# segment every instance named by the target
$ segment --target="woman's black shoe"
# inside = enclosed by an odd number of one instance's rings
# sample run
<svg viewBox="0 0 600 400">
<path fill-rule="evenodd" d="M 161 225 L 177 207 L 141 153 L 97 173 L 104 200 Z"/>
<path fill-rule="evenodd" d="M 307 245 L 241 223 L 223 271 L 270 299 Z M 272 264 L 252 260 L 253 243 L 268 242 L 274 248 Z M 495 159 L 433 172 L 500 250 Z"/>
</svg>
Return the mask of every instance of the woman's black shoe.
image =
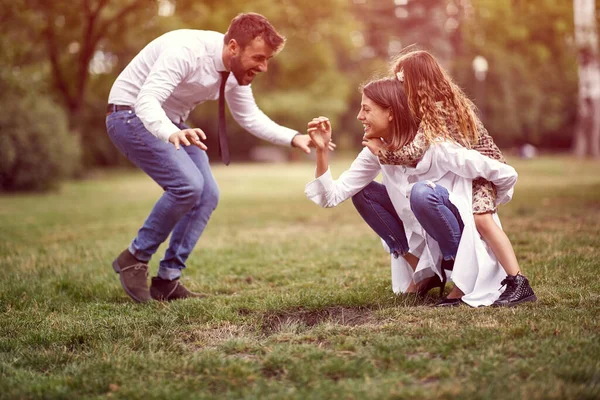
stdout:
<svg viewBox="0 0 600 400">
<path fill-rule="evenodd" d="M 445 278 L 444 280 L 440 279 L 437 275 L 434 275 L 434 276 L 430 278 L 426 285 L 417 290 L 417 295 L 421 296 L 425 296 L 430 290 L 435 288 L 438 287 L 440 288 L 440 297 L 442 296 L 444 291 L 445 285 Z"/>
<path fill-rule="evenodd" d="M 462 302 L 460 298 L 449 298 L 445 297 L 434 306 L 437 307 L 453 307 L 460 306 L 461 302 Z"/>
<path fill-rule="evenodd" d="M 448 270 L 452 271 L 454 266 L 455 260 L 453 259 L 449 260 L 442 260 L 441 264 L 441 268 L 444 270 Z"/>
</svg>

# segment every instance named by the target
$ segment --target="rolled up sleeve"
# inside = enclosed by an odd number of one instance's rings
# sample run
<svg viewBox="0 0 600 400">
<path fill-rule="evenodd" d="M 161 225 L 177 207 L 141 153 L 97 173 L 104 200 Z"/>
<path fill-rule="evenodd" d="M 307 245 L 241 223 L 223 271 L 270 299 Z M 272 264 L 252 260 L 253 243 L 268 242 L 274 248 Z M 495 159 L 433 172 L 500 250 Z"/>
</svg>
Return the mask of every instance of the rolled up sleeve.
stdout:
<svg viewBox="0 0 600 400">
<path fill-rule="evenodd" d="M 179 83 L 183 81 L 188 74 L 193 70 L 195 57 L 190 49 L 183 47 L 175 47 L 164 52 L 157 60 L 141 88 L 135 103 L 135 112 L 144 125 L 146 129 L 159 139 L 168 142 L 170 136 L 174 133 L 180 130 L 167 116 L 162 107 L 162 105 L 173 92 Z"/>
<path fill-rule="evenodd" d="M 374 180 L 381 171 L 381 167 L 376 157 L 369 150 L 365 148 L 359 155 L 352 164 L 337 180 L 333 180 L 330 170 L 307 184 L 305 188 L 305 193 L 308 198 L 320 206 L 325 208 L 334 207 L 356 194 Z"/>
</svg>

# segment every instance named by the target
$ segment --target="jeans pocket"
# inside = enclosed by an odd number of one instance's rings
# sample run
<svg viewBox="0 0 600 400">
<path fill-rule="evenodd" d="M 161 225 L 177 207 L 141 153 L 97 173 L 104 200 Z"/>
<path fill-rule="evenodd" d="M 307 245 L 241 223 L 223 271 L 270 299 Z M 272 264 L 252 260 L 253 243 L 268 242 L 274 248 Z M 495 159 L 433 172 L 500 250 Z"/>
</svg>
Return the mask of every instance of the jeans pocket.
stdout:
<svg viewBox="0 0 600 400">
<path fill-rule="evenodd" d="M 126 122 L 127 120 L 125 116 L 116 115 L 112 114 L 106 118 L 106 126 L 109 137 L 112 142 L 122 154 L 129 158 L 126 143 L 125 136 L 129 134 L 128 124 Z"/>
</svg>

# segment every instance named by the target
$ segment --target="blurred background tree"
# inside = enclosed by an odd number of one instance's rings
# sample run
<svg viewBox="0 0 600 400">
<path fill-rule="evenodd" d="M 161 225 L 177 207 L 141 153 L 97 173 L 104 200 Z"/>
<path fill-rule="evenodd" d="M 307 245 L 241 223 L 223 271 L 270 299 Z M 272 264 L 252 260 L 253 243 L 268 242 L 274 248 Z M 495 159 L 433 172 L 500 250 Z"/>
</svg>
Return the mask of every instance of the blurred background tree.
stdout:
<svg viewBox="0 0 600 400">
<path fill-rule="evenodd" d="M 408 46 L 428 50 L 436 56 L 476 103 L 488 129 L 501 147 L 507 148 L 529 143 L 547 149 L 568 151 L 573 144 L 577 116 L 578 70 L 573 8 L 573 2 L 550 0 L 318 0 L 232 0 L 225 2 L 213 0 L 0 0 L 0 21 L 3 25 L 0 83 L 3 93 L 0 105 L 16 120 L 22 115 L 56 115 L 56 121 L 68 121 L 66 128 L 72 145 L 82 150 L 69 152 L 76 159 L 64 161 L 72 166 L 80 162 L 84 169 L 128 164 L 109 141 L 104 128 L 104 112 L 109 90 L 117 75 L 148 42 L 166 31 L 185 28 L 225 31 L 231 19 L 240 12 L 254 11 L 265 15 L 288 40 L 286 47 L 269 65 L 269 72 L 258 79 L 253 86 L 258 104 L 268 115 L 281 124 L 303 131 L 308 120 L 317 115 L 327 115 L 332 119 L 339 148 L 356 150 L 360 144 L 361 127 L 355 119 L 360 99 L 357 89 L 360 83 L 374 76 L 387 73 L 389 59 Z M 210 156 L 215 149 L 216 104 L 206 102 L 192 113 L 189 122 L 207 131 Z M 229 128 L 234 159 L 247 159 L 251 148 L 266 145 L 231 122 Z M 48 125 L 42 133 L 51 137 L 61 123 L 53 124 L 45 120 Z M 2 124 L 1 141 L 8 144 L 8 130 Z M 22 107 L 7 107 L 16 103 L 24 98 Z M 81 168 L 64 168 L 63 175 Z M 27 123 L 18 130 L 28 135 Z M 474 66 L 486 70 L 474 71 Z"/>
<path fill-rule="evenodd" d="M 595 15 L 595 0 L 573 0 L 575 28 L 575 42 L 578 59 L 578 71 L 579 81 L 577 122 L 573 142 L 573 148 L 575 155 L 580 157 L 589 155 L 597 159 L 600 158 L 600 61 L 598 55 L 598 40 L 597 23 Z"/>
</svg>

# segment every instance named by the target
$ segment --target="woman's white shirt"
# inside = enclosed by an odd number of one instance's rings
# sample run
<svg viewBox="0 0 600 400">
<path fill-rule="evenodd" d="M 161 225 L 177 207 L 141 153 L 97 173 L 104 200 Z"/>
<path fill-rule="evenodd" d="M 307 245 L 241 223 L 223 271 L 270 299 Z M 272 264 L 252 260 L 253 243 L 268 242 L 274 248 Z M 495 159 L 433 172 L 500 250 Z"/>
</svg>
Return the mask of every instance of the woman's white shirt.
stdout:
<svg viewBox="0 0 600 400">
<path fill-rule="evenodd" d="M 500 283 L 505 274 L 493 253 L 482 239 L 476 229 L 472 212 L 472 180 L 481 176 L 497 186 L 497 206 L 511 200 L 517 178 L 515 168 L 449 142 L 440 142 L 432 145 L 415 168 L 393 165 L 381 165 L 377 157 L 366 148 L 359 154 L 350 167 L 337 180 L 333 180 L 330 170 L 307 184 L 305 190 L 306 196 L 321 207 L 333 207 L 350 198 L 374 180 L 380 173 L 394 207 L 404 225 L 411 253 L 420 258 L 415 272 L 404 259 L 391 256 L 392 288 L 395 293 L 404 292 L 413 279 L 417 282 L 435 274 L 441 275 L 442 254 L 436 241 L 427 234 L 416 219 L 410 208 L 410 194 L 413 184 L 419 181 L 427 181 L 444 186 L 449 192 L 451 201 L 458 209 L 464 224 L 464 228 L 459 246 L 451 279 L 465 294 L 463 301 L 472 306 L 489 305 L 500 296 Z M 498 216 L 494 213 L 494 219 L 500 227 Z"/>
</svg>

